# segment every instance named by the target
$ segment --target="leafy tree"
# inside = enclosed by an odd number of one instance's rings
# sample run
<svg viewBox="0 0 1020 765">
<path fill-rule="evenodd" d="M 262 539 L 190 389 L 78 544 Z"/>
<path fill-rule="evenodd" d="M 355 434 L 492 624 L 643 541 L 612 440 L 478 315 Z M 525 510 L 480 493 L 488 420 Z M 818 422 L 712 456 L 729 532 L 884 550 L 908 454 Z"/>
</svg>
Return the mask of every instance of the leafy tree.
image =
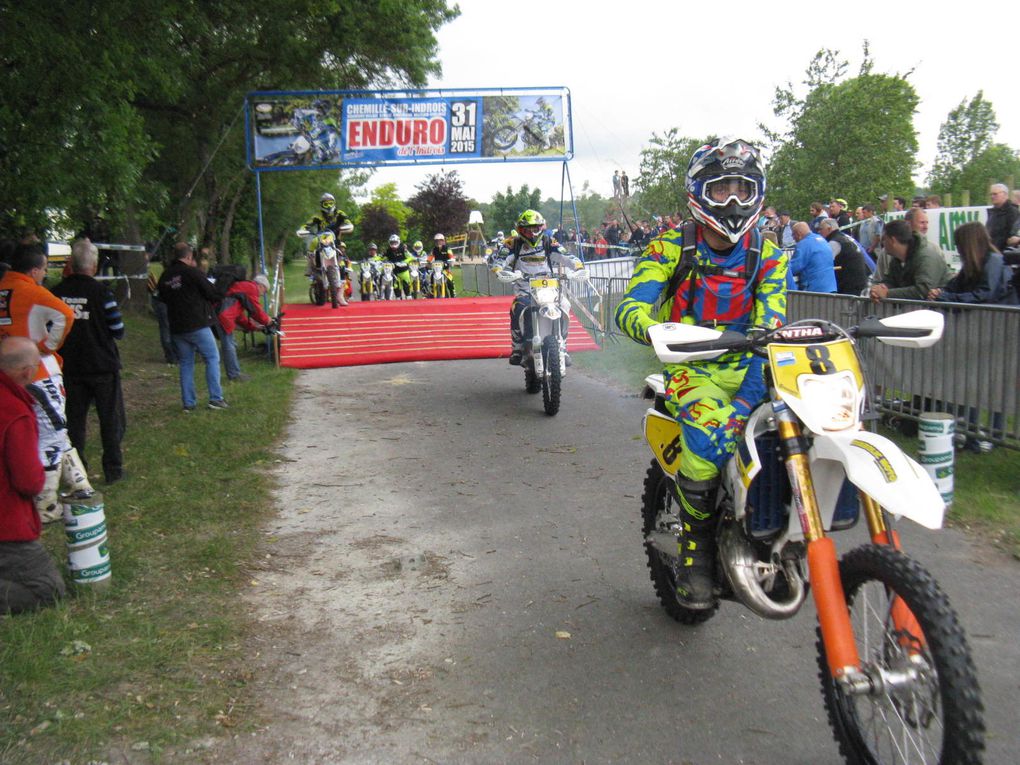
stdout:
<svg viewBox="0 0 1020 765">
<path fill-rule="evenodd" d="M 428 242 L 435 234 L 440 232 L 450 234 L 463 231 L 467 223 L 470 210 L 468 201 L 463 192 L 463 182 L 456 171 L 430 175 L 416 187 L 417 193 L 408 200 L 407 205 L 413 210 L 407 223 L 424 242 Z"/>
<path fill-rule="evenodd" d="M 790 85 L 777 88 L 774 103 L 775 116 L 787 120 L 790 127 L 784 134 L 773 132 L 762 126 L 773 145 L 774 151 L 768 174 L 770 202 L 806 214 L 810 202 L 840 196 L 851 201 L 851 206 L 872 200 L 886 190 L 908 193 L 914 188 L 912 178 L 918 142 L 912 120 L 918 103 L 917 94 L 904 75 L 875 74 L 865 44 L 864 59 L 857 77 L 842 79 L 848 66 L 835 51 L 819 51 L 809 65 L 804 83 L 809 91 L 801 98 Z"/>
<path fill-rule="evenodd" d="M 361 240 L 364 244 L 366 254 L 368 243 L 374 242 L 381 252 L 385 250 L 389 236 L 398 231 L 399 223 L 384 204 L 373 201 L 363 207 L 360 212 L 358 227 Z M 358 253 L 351 253 L 351 257 L 356 257 Z"/>
<path fill-rule="evenodd" d="M 951 193 L 958 199 L 964 190 L 969 191 L 972 203 L 979 204 L 985 199 L 990 180 L 1000 181 L 1010 176 L 1020 177 L 1020 159 L 1016 151 L 1005 145 L 993 141 L 999 127 L 991 102 L 985 100 L 981 90 L 969 102 L 965 99 L 949 113 L 946 121 L 941 125 L 938 140 L 938 154 L 928 179 L 928 184 L 932 191 L 940 194 Z"/>
<path fill-rule="evenodd" d="M 640 195 L 640 206 L 651 214 L 671 214 L 677 211 L 686 212 L 686 199 L 687 193 L 685 183 L 686 170 L 692 154 L 707 141 L 678 135 L 678 128 L 670 128 L 661 136 L 653 132 L 648 148 L 642 149 L 640 169 L 635 185 Z"/>
<path fill-rule="evenodd" d="M 514 228 L 517 219 L 522 211 L 529 209 L 539 210 L 541 203 L 541 192 L 539 188 L 531 189 L 525 183 L 515 192 L 509 185 L 505 193 L 497 192 L 490 203 L 486 219 L 488 226 L 494 230 L 502 230 L 507 233 Z"/>
<path fill-rule="evenodd" d="M 102 3 L 69 0 L 65 4 L 7 3 L 0 5 L 0 54 L 6 77 L 0 100 L 0 224 L 9 230 L 19 222 L 45 222 L 47 207 L 81 217 L 103 214 L 116 232 L 155 238 L 164 223 L 201 242 L 228 247 L 233 227 L 239 222 L 249 238 L 254 214 L 251 177 L 244 165 L 242 105 L 244 94 L 252 90 L 295 88 L 351 89 L 372 86 L 420 86 L 439 71 L 435 31 L 460 13 L 443 0 L 362 3 L 351 0 L 269 0 L 253 12 L 251 4 L 238 0 L 215 3 L 159 3 L 148 0 L 108 0 Z M 378 29 L 387 29 L 387 46 L 377 45 Z"/>
</svg>

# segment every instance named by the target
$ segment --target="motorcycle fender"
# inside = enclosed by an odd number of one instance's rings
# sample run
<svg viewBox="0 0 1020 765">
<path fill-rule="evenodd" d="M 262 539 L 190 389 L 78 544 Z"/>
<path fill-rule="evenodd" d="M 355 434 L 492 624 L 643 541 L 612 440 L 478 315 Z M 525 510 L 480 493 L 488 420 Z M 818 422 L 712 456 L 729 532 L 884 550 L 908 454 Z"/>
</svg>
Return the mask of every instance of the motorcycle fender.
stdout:
<svg viewBox="0 0 1020 765">
<path fill-rule="evenodd" d="M 679 460 L 682 449 L 681 425 L 673 418 L 649 408 L 646 412 L 643 423 L 644 436 L 662 470 L 671 477 L 675 478 L 679 468 Z"/>
<path fill-rule="evenodd" d="M 894 516 L 907 518 L 929 529 L 941 528 L 946 505 L 932 479 L 919 464 L 905 454 L 890 440 L 880 435 L 866 431 L 849 431 L 815 436 L 811 452 L 811 461 L 821 460 L 840 463 L 850 481 Z M 822 482 L 816 481 L 816 490 L 820 495 L 826 492 Z M 819 477 L 828 471 L 820 470 Z"/>
</svg>

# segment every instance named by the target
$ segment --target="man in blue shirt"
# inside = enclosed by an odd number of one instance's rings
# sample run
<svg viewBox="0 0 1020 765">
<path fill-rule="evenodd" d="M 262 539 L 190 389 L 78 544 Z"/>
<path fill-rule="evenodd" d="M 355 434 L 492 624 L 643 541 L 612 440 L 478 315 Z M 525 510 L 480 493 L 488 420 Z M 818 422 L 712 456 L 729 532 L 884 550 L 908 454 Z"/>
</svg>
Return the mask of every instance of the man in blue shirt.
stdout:
<svg viewBox="0 0 1020 765">
<path fill-rule="evenodd" d="M 799 222 L 793 225 L 793 234 L 796 244 L 787 275 L 788 289 L 825 293 L 835 293 L 837 289 L 833 253 L 825 238 L 816 233 L 812 233 L 807 223 Z"/>
</svg>

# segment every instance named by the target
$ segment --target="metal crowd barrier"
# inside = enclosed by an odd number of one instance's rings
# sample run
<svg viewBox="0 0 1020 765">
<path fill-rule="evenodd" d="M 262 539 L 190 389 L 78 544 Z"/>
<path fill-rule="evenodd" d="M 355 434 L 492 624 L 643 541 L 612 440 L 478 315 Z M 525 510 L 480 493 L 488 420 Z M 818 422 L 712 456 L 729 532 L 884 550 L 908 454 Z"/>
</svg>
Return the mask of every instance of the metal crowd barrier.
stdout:
<svg viewBox="0 0 1020 765">
<path fill-rule="evenodd" d="M 788 321 L 811 318 L 826 319 L 846 328 L 856 325 L 866 316 L 884 317 L 924 307 L 945 314 L 945 328 L 942 340 L 929 349 L 903 349 L 868 340 L 858 344 L 879 410 L 896 418 L 918 420 L 925 411 L 944 411 L 957 417 L 957 432 L 1014 449 L 1020 449 L 1020 308 L 1007 306 L 937 303 L 921 301 L 889 300 L 876 304 L 863 297 L 791 291 L 788 295 Z M 576 317 L 600 344 L 625 337 L 615 324 L 614 315 L 630 280 L 621 276 L 593 276 L 591 281 L 601 295 L 597 326 L 579 311 Z M 487 295 L 508 295 L 512 288 L 498 281 L 485 266 L 463 267 L 465 288 Z"/>
</svg>

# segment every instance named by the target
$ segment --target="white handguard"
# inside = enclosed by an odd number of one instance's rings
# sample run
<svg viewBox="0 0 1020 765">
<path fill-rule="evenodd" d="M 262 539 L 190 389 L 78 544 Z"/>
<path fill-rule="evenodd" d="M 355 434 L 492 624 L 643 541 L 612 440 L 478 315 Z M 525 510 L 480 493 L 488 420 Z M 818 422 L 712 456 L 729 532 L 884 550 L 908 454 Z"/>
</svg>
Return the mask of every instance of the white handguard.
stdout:
<svg viewBox="0 0 1020 765">
<path fill-rule="evenodd" d="M 567 278 L 572 281 L 588 281 L 589 276 L 586 268 L 582 267 L 567 272 Z"/>
<path fill-rule="evenodd" d="M 500 269 L 496 275 L 499 280 L 505 283 L 510 283 L 523 278 L 523 274 L 518 271 L 512 271 L 504 269 Z"/>
</svg>

